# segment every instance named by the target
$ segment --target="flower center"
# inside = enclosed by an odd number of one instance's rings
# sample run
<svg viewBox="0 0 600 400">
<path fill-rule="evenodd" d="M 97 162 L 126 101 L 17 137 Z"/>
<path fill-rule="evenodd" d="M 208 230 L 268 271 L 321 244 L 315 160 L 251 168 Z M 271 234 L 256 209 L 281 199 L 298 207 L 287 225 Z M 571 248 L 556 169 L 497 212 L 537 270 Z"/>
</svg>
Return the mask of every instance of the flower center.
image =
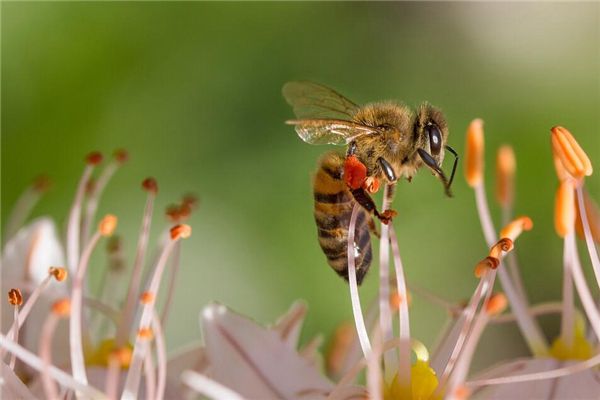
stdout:
<svg viewBox="0 0 600 400">
<path fill-rule="evenodd" d="M 442 398 L 442 396 L 432 396 L 438 385 L 438 380 L 435 371 L 429 365 L 428 361 L 418 360 L 411 366 L 411 387 L 399 384 L 397 374 L 390 385 L 384 385 L 384 400 L 437 400 Z"/>
</svg>

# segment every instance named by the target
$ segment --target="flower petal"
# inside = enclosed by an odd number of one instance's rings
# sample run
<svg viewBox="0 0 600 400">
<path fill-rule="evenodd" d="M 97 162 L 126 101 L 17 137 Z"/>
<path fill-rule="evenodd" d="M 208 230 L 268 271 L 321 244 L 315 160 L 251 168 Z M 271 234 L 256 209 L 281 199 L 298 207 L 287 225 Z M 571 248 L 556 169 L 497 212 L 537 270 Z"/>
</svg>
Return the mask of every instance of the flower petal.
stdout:
<svg viewBox="0 0 600 400">
<path fill-rule="evenodd" d="M 3 382 L 0 386 L 0 398 L 7 399 L 23 399 L 32 400 L 36 399 L 36 398 L 27 387 L 6 364 L 2 363 L 2 378 Z"/>
<path fill-rule="evenodd" d="M 288 344 L 291 349 L 297 349 L 301 330 L 307 310 L 307 307 L 305 303 L 301 301 L 295 301 L 286 313 L 280 317 L 272 328 L 274 330 L 279 333 L 280 337 Z"/>
<path fill-rule="evenodd" d="M 246 397 L 266 399 L 279 398 L 298 399 L 303 397 L 324 398 L 334 386 L 283 340 L 277 332 L 262 327 L 249 319 L 233 312 L 218 303 L 205 307 L 201 317 L 207 356 L 210 362 L 210 374 L 212 378 Z"/>
</svg>

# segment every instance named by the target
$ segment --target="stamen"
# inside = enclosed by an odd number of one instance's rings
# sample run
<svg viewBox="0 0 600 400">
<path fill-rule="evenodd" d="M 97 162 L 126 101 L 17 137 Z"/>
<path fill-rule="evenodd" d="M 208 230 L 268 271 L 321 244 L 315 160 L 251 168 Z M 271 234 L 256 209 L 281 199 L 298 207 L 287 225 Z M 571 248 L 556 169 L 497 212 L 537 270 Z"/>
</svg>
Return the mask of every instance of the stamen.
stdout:
<svg viewBox="0 0 600 400">
<path fill-rule="evenodd" d="M 39 341 L 39 353 L 43 363 L 43 367 L 41 371 L 41 377 L 46 398 L 51 399 L 58 399 L 58 391 L 50 375 L 50 367 L 52 364 L 52 345 L 56 326 L 60 318 L 67 318 L 70 312 L 70 303 L 68 299 L 61 299 L 54 303 L 52 307 L 52 311 L 46 319 L 43 325 Z"/>
<path fill-rule="evenodd" d="M 561 323 L 561 330 L 560 337 L 565 343 L 568 348 L 572 348 L 574 342 L 575 330 L 575 306 L 574 301 L 572 269 L 571 255 L 569 250 L 569 246 L 566 240 L 564 240 L 563 259 L 563 305 Z"/>
<path fill-rule="evenodd" d="M 524 231 L 530 231 L 533 227 L 533 222 L 529 217 L 523 216 L 514 220 L 503 228 L 500 232 L 500 237 L 510 239 L 514 242 L 520 235 Z"/>
<path fill-rule="evenodd" d="M 402 301 L 398 307 L 399 323 L 399 336 L 400 340 L 404 341 L 404 345 L 399 346 L 398 350 L 399 352 L 398 383 L 403 387 L 411 387 L 411 362 L 410 339 L 410 331 L 409 318 L 408 301 Z M 388 224 L 395 269 L 397 283 L 396 283 L 399 296 L 404 299 L 408 299 L 406 284 L 397 238 L 392 224 Z"/>
<path fill-rule="evenodd" d="M 60 369 L 51 365 L 50 364 L 48 374 L 61 385 L 79 392 L 84 396 L 88 398 L 101 399 L 106 399 L 106 396 L 100 391 L 90 385 L 82 383 Z M 41 372 L 44 367 L 44 363 L 41 359 L 31 352 L 13 341 L 7 339 L 4 335 L 0 334 L 0 346 L 6 350 L 14 354 L 25 363 L 31 367 Z"/>
<path fill-rule="evenodd" d="M 389 261 L 390 255 L 389 228 L 389 224 L 381 224 L 381 232 L 379 254 L 380 265 L 379 298 L 379 312 L 380 316 L 379 323 L 384 342 L 390 341 L 393 337 L 392 318 L 389 302 L 389 278 Z M 398 368 L 398 357 L 395 351 L 383 352 L 384 366 L 384 379 L 390 382 Z M 391 208 L 393 197 L 394 185 L 386 185 L 384 188 L 382 210 L 387 210 Z"/>
<path fill-rule="evenodd" d="M 465 160 L 465 175 L 467 183 L 473 188 L 481 185 L 483 181 L 484 155 L 484 145 L 483 124 L 483 120 L 479 119 L 476 119 L 472 121 L 467 130 L 467 136 Z"/>
<path fill-rule="evenodd" d="M 561 182 L 557 190 L 555 200 L 555 215 L 554 219 L 555 225 L 555 229 L 558 235 L 562 238 L 574 230 L 575 216 L 574 186 L 572 180 L 566 180 Z"/>
<path fill-rule="evenodd" d="M 169 279 L 168 289 L 166 298 L 161 315 L 161 323 L 164 327 L 166 325 L 167 319 L 173 299 L 175 291 L 176 282 L 179 269 L 180 262 L 181 248 L 181 243 L 178 243 L 175 248 L 172 258 L 171 265 L 171 271 Z"/>
<path fill-rule="evenodd" d="M 15 343 L 18 343 L 19 333 L 19 307 L 22 305 L 23 301 L 22 295 L 19 289 L 14 289 L 14 288 L 9 291 L 8 296 L 8 300 L 11 305 L 14 306 L 13 327 L 14 325 L 14 339 Z M 16 355 L 12 354 L 9 364 L 10 369 L 14 370 L 15 365 L 16 361 Z"/>
<path fill-rule="evenodd" d="M 182 382 L 197 392 L 215 400 L 243 400 L 243 397 L 239 394 L 231 389 L 211 379 L 206 376 L 190 370 L 187 370 L 182 373 L 181 378 Z"/>
<path fill-rule="evenodd" d="M 23 298 L 20 290 L 18 289 L 12 288 L 8 293 L 8 303 L 14 306 L 18 306 L 22 305 L 23 301 Z"/>
<path fill-rule="evenodd" d="M 514 152 L 511 146 L 505 145 L 498 148 L 496 167 L 496 197 L 499 204 L 505 209 L 511 209 L 514 199 L 514 178 L 516 167 L 516 162 Z"/>
<path fill-rule="evenodd" d="M 154 300 L 146 304 L 143 304 L 140 319 L 138 333 L 134 347 L 133 360 L 128 372 L 122 397 L 123 400 L 137 398 L 138 389 L 141 377 L 141 372 L 142 364 L 146 358 L 146 351 L 148 347 L 147 335 L 153 314 Z M 188 225 L 177 225 L 171 229 L 170 234 L 172 240 L 167 243 L 162 252 L 152 274 L 150 282 L 146 291 L 154 294 L 154 298 L 158 292 L 162 276 L 169 257 L 178 240 L 191 236 L 191 227 Z"/>
<path fill-rule="evenodd" d="M 593 170 L 591 163 L 587 155 L 583 150 L 570 132 L 565 127 L 556 126 L 551 129 L 552 134 L 551 139 L 554 154 L 559 158 L 565 168 L 574 178 L 579 179 L 592 174 Z"/>
<path fill-rule="evenodd" d="M 600 259 L 596 250 L 596 249 L 591 232 L 587 216 L 583 193 L 581 185 L 578 185 L 576 188 L 578 204 L 580 218 L 581 218 L 586 244 L 598 286 L 600 288 Z"/>
<path fill-rule="evenodd" d="M 18 199 L 7 220 L 8 221 L 3 232 L 3 245 L 11 238 L 12 238 L 23 224 L 41 197 L 51 186 L 51 182 L 49 178 L 45 176 L 38 176 L 32 183 L 21 195 Z"/>
<path fill-rule="evenodd" d="M 155 198 L 158 191 L 158 186 L 155 178 L 146 178 L 142 183 L 142 187 L 148 194 L 146 203 L 143 215 L 133 268 L 132 275 L 127 292 L 127 297 L 124 308 L 122 319 L 118 327 L 116 335 L 116 343 L 118 347 L 122 347 L 127 340 L 131 329 L 135 304 L 135 300 L 138 294 L 141 281 L 142 272 L 150 231 L 153 210 Z"/>
<path fill-rule="evenodd" d="M 83 283 L 91 255 L 97 244 L 101 236 L 110 236 L 116 227 L 117 219 L 115 216 L 109 214 L 102 219 L 98 227 L 98 231 L 93 235 L 83 252 L 73 282 L 71 301 L 72 312 L 70 317 L 69 332 L 69 341 L 71 356 L 71 366 L 74 378 L 87 385 L 87 376 L 86 372 L 83 352 L 82 329 L 82 319 Z"/>
<path fill-rule="evenodd" d="M 600 243 L 600 208 L 590 196 L 584 187 L 582 190 L 583 194 L 586 215 L 589 226 L 589 229 L 594 242 Z M 585 235 L 583 225 L 581 220 L 578 202 L 575 202 L 576 210 L 576 220 L 575 227 L 578 237 L 585 239 Z"/>
<path fill-rule="evenodd" d="M 501 293 L 497 293 L 492 295 L 485 305 L 485 310 L 487 314 L 491 316 L 495 316 L 501 314 L 507 307 L 508 301 L 505 295 Z"/>
<path fill-rule="evenodd" d="M 80 220 L 82 203 L 85 189 L 93 171 L 94 167 L 102 161 L 102 155 L 97 152 L 92 152 L 86 158 L 86 166 L 79 182 L 69 215 L 67 226 L 67 232 L 66 247 L 68 268 L 72 271 L 74 271 L 78 264 L 80 247 Z"/>
<path fill-rule="evenodd" d="M 157 357 L 157 381 L 156 398 L 160 399 L 164 398 L 164 393 L 166 385 L 167 367 L 167 356 L 164 336 L 161 322 L 155 310 L 154 309 L 152 325 L 156 339 L 155 341 Z"/>
<path fill-rule="evenodd" d="M 122 149 L 117 149 L 113 155 L 113 161 L 106 166 L 90 192 L 87 200 L 85 217 L 82 222 L 82 243 L 87 243 L 90 233 L 89 231 L 95 217 L 97 209 L 101 196 L 110 180 L 119 167 L 123 165 L 128 160 L 129 156 L 126 150 Z"/>
<path fill-rule="evenodd" d="M 555 153 L 556 152 L 552 152 L 553 162 L 558 179 L 561 182 L 565 180 L 570 179 L 571 177 L 568 172 L 565 168 L 561 160 Z"/>
<path fill-rule="evenodd" d="M 361 207 L 357 202 L 353 209 L 348 230 L 348 249 L 347 253 L 348 257 L 348 270 L 350 294 L 357 333 L 363 353 L 366 358 L 371 352 L 371 346 L 364 322 L 358 291 L 356 276 L 356 272 L 354 248 L 354 241 L 357 217 Z"/>
</svg>

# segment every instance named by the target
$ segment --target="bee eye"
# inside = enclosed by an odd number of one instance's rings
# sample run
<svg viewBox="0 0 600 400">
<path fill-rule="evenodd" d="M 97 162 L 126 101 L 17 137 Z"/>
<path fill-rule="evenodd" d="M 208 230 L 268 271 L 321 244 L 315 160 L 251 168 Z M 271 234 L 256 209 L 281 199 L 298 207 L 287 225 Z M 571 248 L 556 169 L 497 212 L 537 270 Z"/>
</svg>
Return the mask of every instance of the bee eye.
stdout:
<svg viewBox="0 0 600 400">
<path fill-rule="evenodd" d="M 438 127 L 432 124 L 430 124 L 425 127 L 425 130 L 429 136 L 430 147 L 432 155 L 439 155 L 442 145 L 441 141 L 441 134 Z"/>
</svg>

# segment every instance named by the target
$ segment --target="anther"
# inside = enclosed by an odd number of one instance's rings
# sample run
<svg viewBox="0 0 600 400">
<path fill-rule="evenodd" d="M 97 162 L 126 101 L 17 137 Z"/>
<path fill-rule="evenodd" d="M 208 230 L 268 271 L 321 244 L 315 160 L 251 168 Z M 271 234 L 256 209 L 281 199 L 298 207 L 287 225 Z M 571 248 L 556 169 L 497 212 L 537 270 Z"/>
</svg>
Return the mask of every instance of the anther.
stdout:
<svg viewBox="0 0 600 400">
<path fill-rule="evenodd" d="M 503 252 L 505 253 L 511 251 L 514 247 L 514 243 L 511 239 L 507 238 L 502 238 L 491 247 L 489 254 L 490 257 L 498 259 L 501 258 Z"/>
<path fill-rule="evenodd" d="M 130 365 L 132 357 L 132 351 L 130 348 L 126 347 L 121 347 L 123 348 L 114 349 L 116 350 L 112 351 L 111 356 L 115 358 L 121 366 L 123 366 L 127 367 Z"/>
<path fill-rule="evenodd" d="M 151 177 L 147 177 L 142 183 L 142 188 L 146 191 L 155 194 L 158 192 L 158 188 L 157 181 L 153 178 Z"/>
<path fill-rule="evenodd" d="M 514 176 L 516 168 L 516 162 L 514 153 L 512 147 L 507 145 L 499 147 L 497 158 L 496 169 L 496 194 L 497 200 L 503 207 L 512 204 L 514 196 Z"/>
<path fill-rule="evenodd" d="M 102 236 L 111 236 L 116 228 L 118 219 L 117 218 L 117 217 L 111 214 L 108 214 L 100 221 L 99 226 L 99 231 Z"/>
<path fill-rule="evenodd" d="M 71 309 L 71 304 L 69 299 L 65 298 L 57 301 L 53 304 L 52 308 L 52 312 L 57 315 L 61 317 L 64 317 L 69 316 Z"/>
<path fill-rule="evenodd" d="M 499 266 L 500 260 L 494 257 L 488 256 L 482 260 L 477 264 L 475 268 L 474 273 L 477 278 L 481 278 L 491 269 L 495 269 Z"/>
<path fill-rule="evenodd" d="M 128 161 L 129 157 L 129 153 L 124 149 L 118 149 L 114 151 L 113 156 L 116 161 L 121 165 Z"/>
<path fill-rule="evenodd" d="M 165 213 L 168 219 L 172 222 L 179 222 L 181 219 L 180 211 L 180 207 L 178 205 L 172 204 L 167 206 Z"/>
<path fill-rule="evenodd" d="M 154 299 L 155 298 L 154 294 L 148 291 L 146 291 L 142 293 L 140 297 L 140 302 L 143 304 L 147 304 L 151 303 Z"/>
<path fill-rule="evenodd" d="M 344 164 L 344 180 L 348 186 L 352 189 L 357 189 L 361 188 L 367 176 L 367 168 L 356 156 L 352 155 L 347 157 L 346 158 Z"/>
<path fill-rule="evenodd" d="M 593 170 L 591 163 L 587 155 L 583 150 L 570 132 L 565 128 L 560 126 L 556 126 L 551 129 L 552 134 L 551 138 L 552 142 L 553 151 L 558 157 L 569 174 L 578 179 L 592 174 Z"/>
<path fill-rule="evenodd" d="M 21 291 L 17 288 L 12 288 L 8 293 L 8 303 L 14 306 L 21 306 L 23 302 L 23 299 Z"/>
<path fill-rule="evenodd" d="M 61 282 L 67 279 L 68 275 L 68 273 L 67 269 L 60 267 L 50 267 L 48 271 L 50 275 L 53 275 L 55 279 L 59 282 Z"/>
<path fill-rule="evenodd" d="M 575 220 L 575 200 L 574 191 L 575 189 L 572 180 L 565 180 L 560 183 L 556 193 L 555 204 L 555 216 L 554 214 L 555 229 L 558 235 L 563 238 L 573 231 Z"/>
<path fill-rule="evenodd" d="M 533 227 L 533 222 L 529 217 L 523 216 L 514 220 L 505 226 L 500 232 L 500 238 L 508 238 L 513 241 L 524 231 L 530 231 Z"/>
<path fill-rule="evenodd" d="M 494 293 L 489 299 L 485 305 L 485 309 L 488 315 L 497 315 L 503 312 L 507 308 L 508 302 L 506 296 L 502 293 Z"/>
<path fill-rule="evenodd" d="M 87 155 L 86 158 L 86 164 L 91 165 L 95 166 L 101 163 L 103 159 L 103 157 L 101 153 L 96 151 L 97 152 L 92 152 Z"/>
<path fill-rule="evenodd" d="M 483 161 L 484 157 L 484 144 L 483 121 L 480 119 L 475 119 L 470 124 L 467 130 L 467 134 L 465 170 L 465 175 L 467 183 L 472 187 L 475 187 L 481 184 L 483 180 L 483 171 L 484 165 Z"/>
<path fill-rule="evenodd" d="M 52 185 L 52 181 L 51 180 L 48 176 L 44 175 L 40 175 L 33 180 L 32 186 L 35 191 L 39 193 L 43 193 L 49 190 Z"/>
<path fill-rule="evenodd" d="M 175 225 L 172 229 L 171 227 L 170 233 L 171 239 L 175 240 L 180 239 L 185 239 L 191 236 L 191 234 L 192 230 L 190 226 L 186 224 Z"/>
<path fill-rule="evenodd" d="M 140 328 L 138 331 L 138 336 L 143 339 L 147 339 L 148 340 L 153 338 L 153 332 L 151 328 Z"/>
<path fill-rule="evenodd" d="M 192 209 L 195 209 L 199 204 L 199 200 L 197 196 L 191 193 L 188 193 L 183 196 L 181 201 L 183 205 L 185 205 Z"/>
</svg>

